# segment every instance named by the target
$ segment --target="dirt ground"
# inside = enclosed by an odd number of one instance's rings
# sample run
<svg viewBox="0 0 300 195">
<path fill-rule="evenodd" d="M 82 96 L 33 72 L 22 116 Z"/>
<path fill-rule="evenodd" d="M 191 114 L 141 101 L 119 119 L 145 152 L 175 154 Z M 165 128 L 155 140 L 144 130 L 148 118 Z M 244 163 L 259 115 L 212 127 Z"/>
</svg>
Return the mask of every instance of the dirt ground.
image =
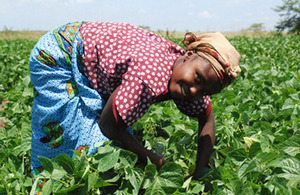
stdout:
<svg viewBox="0 0 300 195">
<path fill-rule="evenodd" d="M 47 32 L 45 31 L 13 31 L 7 30 L 9 31 L 0 31 L 0 40 L 11 40 L 22 39 L 37 40 L 43 35 Z M 240 31 L 238 32 L 222 32 L 226 37 L 231 38 L 235 37 L 236 36 L 257 37 L 266 36 L 270 36 L 274 35 L 275 32 L 254 32 L 244 31 Z M 160 31 L 155 31 L 153 32 L 157 34 L 164 37 L 176 38 L 183 39 L 184 36 L 186 32 L 180 31 L 164 31 L 158 30 Z M 192 32 L 197 36 L 202 34 L 206 32 L 196 32 Z"/>
</svg>

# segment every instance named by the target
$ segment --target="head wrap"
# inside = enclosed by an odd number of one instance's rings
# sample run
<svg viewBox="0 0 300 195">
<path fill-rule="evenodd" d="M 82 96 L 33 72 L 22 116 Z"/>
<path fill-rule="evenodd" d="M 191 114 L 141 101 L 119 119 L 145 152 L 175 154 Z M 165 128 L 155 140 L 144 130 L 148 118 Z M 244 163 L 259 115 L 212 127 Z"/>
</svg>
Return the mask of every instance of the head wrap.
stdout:
<svg viewBox="0 0 300 195">
<path fill-rule="evenodd" d="M 212 67 L 216 73 L 219 78 L 223 88 L 227 86 L 233 82 L 239 72 L 241 72 L 239 65 L 241 58 L 240 54 L 236 50 L 225 37 L 222 33 L 218 32 L 214 33 L 206 33 L 201 35 L 197 37 L 192 33 L 188 32 L 185 36 L 183 43 L 186 47 L 186 51 L 195 50 L 198 55 L 205 58 L 211 63 Z"/>
</svg>

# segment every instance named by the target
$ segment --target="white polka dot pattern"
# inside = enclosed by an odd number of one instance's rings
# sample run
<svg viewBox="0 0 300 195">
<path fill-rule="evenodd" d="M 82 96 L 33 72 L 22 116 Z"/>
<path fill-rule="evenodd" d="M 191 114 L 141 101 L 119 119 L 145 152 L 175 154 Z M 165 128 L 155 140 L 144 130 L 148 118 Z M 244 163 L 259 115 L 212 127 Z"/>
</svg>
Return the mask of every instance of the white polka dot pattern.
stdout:
<svg viewBox="0 0 300 195">
<path fill-rule="evenodd" d="M 120 88 L 117 93 L 114 103 L 120 116 L 127 125 L 130 126 L 145 114 L 149 107 L 156 97 L 167 91 L 168 82 L 172 73 L 172 68 L 174 63 L 179 56 L 183 54 L 184 50 L 179 46 L 153 33 L 129 24 L 119 23 L 91 22 L 83 25 L 80 30 L 83 40 L 84 53 L 82 57 L 84 65 L 84 74 L 89 80 L 92 86 L 104 99 L 108 99 L 114 90 L 121 84 Z"/>
<path fill-rule="evenodd" d="M 186 101 L 178 99 L 174 99 L 174 101 L 178 108 L 185 114 L 189 116 L 194 117 L 200 116 L 204 114 L 205 115 L 209 114 L 210 110 L 207 110 L 211 105 L 210 97 L 208 96 L 202 96 L 204 97 L 200 99 L 195 101 Z"/>
</svg>

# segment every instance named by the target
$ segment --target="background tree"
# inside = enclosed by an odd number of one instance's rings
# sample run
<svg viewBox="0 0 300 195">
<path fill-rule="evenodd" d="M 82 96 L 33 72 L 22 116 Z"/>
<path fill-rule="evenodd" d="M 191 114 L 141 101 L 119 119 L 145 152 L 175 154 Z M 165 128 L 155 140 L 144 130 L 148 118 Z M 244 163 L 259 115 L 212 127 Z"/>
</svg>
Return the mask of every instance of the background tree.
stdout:
<svg viewBox="0 0 300 195">
<path fill-rule="evenodd" d="M 261 32 L 265 30 L 264 24 L 262 23 L 254 23 L 256 24 L 252 24 L 247 30 L 251 32 L 257 32 L 255 33 L 260 32 Z"/>
<path fill-rule="evenodd" d="M 289 32 L 293 32 L 299 34 L 300 32 L 300 4 L 299 0 L 283 0 L 283 4 L 282 6 L 278 6 L 274 9 L 275 11 L 280 13 L 281 19 L 276 26 L 275 25 L 276 30 L 281 32 L 285 30 L 286 28 Z"/>
<path fill-rule="evenodd" d="M 139 25 L 139 27 L 149 31 L 151 31 L 150 26 Z"/>
</svg>

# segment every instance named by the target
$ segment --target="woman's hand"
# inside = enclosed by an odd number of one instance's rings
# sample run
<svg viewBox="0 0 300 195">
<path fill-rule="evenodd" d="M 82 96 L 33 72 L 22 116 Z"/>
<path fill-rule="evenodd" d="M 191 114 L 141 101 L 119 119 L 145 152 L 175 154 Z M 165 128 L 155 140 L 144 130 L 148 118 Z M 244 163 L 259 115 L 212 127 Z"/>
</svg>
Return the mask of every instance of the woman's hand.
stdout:
<svg viewBox="0 0 300 195">
<path fill-rule="evenodd" d="M 148 150 L 146 155 L 147 155 L 152 163 L 156 165 L 158 172 L 165 163 L 166 165 L 166 161 L 164 160 L 162 155 L 156 154 L 149 150 Z"/>
<path fill-rule="evenodd" d="M 201 172 L 200 169 L 203 169 L 209 167 L 208 165 L 211 153 L 212 153 L 215 140 L 215 131 L 214 118 L 213 111 L 211 111 L 211 113 L 206 117 L 202 117 L 198 118 L 198 141 L 197 152 L 196 165 L 195 170 L 193 174 L 193 178 L 199 178 L 197 173 Z"/>
<path fill-rule="evenodd" d="M 160 156 L 147 149 L 128 131 L 127 130 L 125 126 L 124 127 L 117 124 L 116 120 L 113 113 L 113 98 L 118 88 L 117 88 L 108 100 L 102 112 L 98 123 L 104 135 L 110 139 L 114 140 L 112 139 L 118 140 L 123 144 L 123 148 L 129 150 L 138 155 L 138 158 L 145 164 L 147 164 L 147 157 L 149 158 L 152 163 L 156 165 L 158 171 L 165 163 L 166 163 L 162 156 Z"/>
</svg>

